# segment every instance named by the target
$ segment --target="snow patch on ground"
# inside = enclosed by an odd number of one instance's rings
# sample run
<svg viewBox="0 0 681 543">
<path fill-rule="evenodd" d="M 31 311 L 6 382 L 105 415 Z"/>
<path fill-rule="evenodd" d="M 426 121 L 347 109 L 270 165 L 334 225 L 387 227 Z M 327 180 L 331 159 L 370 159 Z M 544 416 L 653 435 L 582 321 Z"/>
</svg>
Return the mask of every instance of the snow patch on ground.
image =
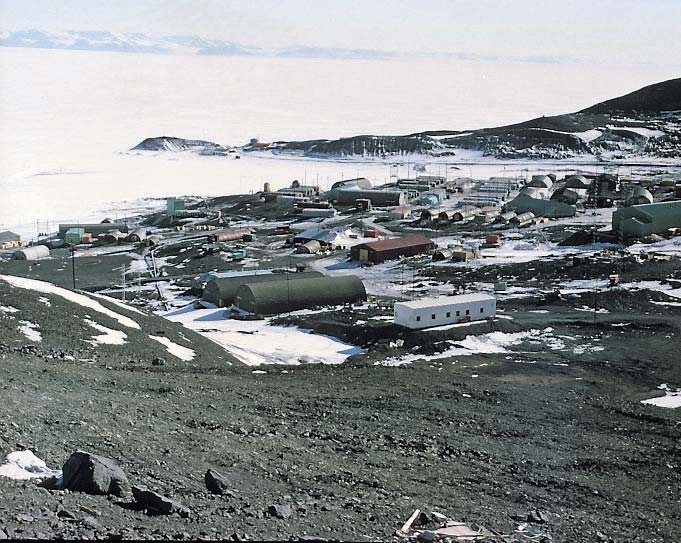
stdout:
<svg viewBox="0 0 681 543">
<path fill-rule="evenodd" d="M 681 389 L 673 391 L 665 384 L 661 384 L 658 388 L 665 391 L 665 396 L 660 396 L 640 401 L 642 402 L 640 403 L 652 405 L 659 407 L 675 409 L 681 407 Z"/>
<path fill-rule="evenodd" d="M 140 329 L 140 325 L 132 319 L 115 312 L 105 307 L 95 300 L 85 295 L 59 287 L 49 283 L 32 279 L 6 275 L 0 275 L 0 279 L 15 287 L 26 289 L 48 294 L 55 294 L 67 300 L 110 317 L 118 321 L 120 324 L 129 328 Z"/>
<path fill-rule="evenodd" d="M 6 477 L 18 480 L 37 479 L 37 478 L 44 479 L 52 477 L 61 477 L 63 473 L 59 470 L 53 470 L 47 467 L 46 463 L 35 455 L 29 450 L 13 452 L 7 455 L 5 464 L 0 466 L 0 476 Z"/>
<path fill-rule="evenodd" d="M 106 296 L 98 293 L 90 293 L 90 297 L 91 296 L 102 299 L 111 303 L 121 308 L 135 313 L 143 316 L 147 316 L 144 312 L 138 309 L 115 298 Z"/>
<path fill-rule="evenodd" d="M 364 350 L 328 336 L 315 334 L 310 331 L 291 326 L 272 325 L 269 320 L 245 321 L 226 318 L 224 310 L 184 308 L 162 315 L 170 320 L 178 322 L 212 340 L 247 365 L 256 366 L 267 364 L 279 364 L 298 365 L 308 363 L 340 364 L 353 354 L 362 354 Z"/>
<path fill-rule="evenodd" d="M 42 336 L 38 329 L 40 325 L 27 321 L 20 321 L 20 326 L 17 328 L 30 340 L 36 342 L 42 342 Z"/>
<path fill-rule="evenodd" d="M 0 305 L 0 312 L 5 313 L 12 314 L 10 313 L 15 313 L 19 312 L 19 310 L 15 308 L 10 306 L 6 306 Z"/>
<path fill-rule="evenodd" d="M 99 344 L 122 345 L 126 343 L 127 336 L 124 332 L 112 329 L 104 326 L 89 319 L 85 319 L 86 323 L 97 331 L 102 332 L 102 335 L 92 336 L 91 344 Z"/>
<path fill-rule="evenodd" d="M 47 307 L 51 307 L 51 303 L 49 299 L 46 297 L 39 297 L 38 300 L 41 303 L 47 306 Z"/>
<path fill-rule="evenodd" d="M 184 361 L 190 361 L 194 359 L 195 355 L 195 351 L 191 349 L 177 344 L 172 341 L 166 337 L 149 335 L 150 338 L 164 345 L 169 353 Z"/>
</svg>

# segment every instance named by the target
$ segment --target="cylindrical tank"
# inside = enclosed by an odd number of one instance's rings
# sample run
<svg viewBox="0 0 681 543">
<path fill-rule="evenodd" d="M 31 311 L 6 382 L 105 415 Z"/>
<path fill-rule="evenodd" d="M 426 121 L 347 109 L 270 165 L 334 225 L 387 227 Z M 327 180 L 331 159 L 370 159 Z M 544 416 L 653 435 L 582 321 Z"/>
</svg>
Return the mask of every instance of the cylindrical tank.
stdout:
<svg viewBox="0 0 681 543">
<path fill-rule="evenodd" d="M 297 253 L 302 254 L 314 254 L 318 253 L 321 249 L 321 244 L 316 240 L 311 240 L 297 247 Z"/>
<path fill-rule="evenodd" d="M 13 253 L 12 258 L 15 260 L 28 260 L 26 261 L 38 260 L 44 258 L 49 257 L 50 251 L 48 247 L 44 245 L 34 245 L 36 246 L 27 247 L 20 249 Z"/>
<path fill-rule="evenodd" d="M 134 229 L 128 236 L 126 240 L 135 243 L 140 242 L 145 240 L 147 236 L 146 230 L 142 228 Z"/>
<path fill-rule="evenodd" d="M 264 183 L 263 192 L 267 193 L 271 193 L 272 192 L 271 188 L 271 184 L 268 182 L 266 182 Z"/>
</svg>

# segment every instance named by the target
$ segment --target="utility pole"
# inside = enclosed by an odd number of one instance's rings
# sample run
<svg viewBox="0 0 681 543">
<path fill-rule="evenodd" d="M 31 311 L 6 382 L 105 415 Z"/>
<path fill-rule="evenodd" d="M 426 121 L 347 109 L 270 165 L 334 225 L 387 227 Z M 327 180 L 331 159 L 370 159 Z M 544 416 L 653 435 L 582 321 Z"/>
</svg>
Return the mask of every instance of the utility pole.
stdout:
<svg viewBox="0 0 681 543">
<path fill-rule="evenodd" d="M 75 248 L 72 244 L 71 248 L 71 252 L 72 274 L 72 278 L 73 288 L 75 291 L 76 287 L 76 279 L 75 258 Z"/>
</svg>

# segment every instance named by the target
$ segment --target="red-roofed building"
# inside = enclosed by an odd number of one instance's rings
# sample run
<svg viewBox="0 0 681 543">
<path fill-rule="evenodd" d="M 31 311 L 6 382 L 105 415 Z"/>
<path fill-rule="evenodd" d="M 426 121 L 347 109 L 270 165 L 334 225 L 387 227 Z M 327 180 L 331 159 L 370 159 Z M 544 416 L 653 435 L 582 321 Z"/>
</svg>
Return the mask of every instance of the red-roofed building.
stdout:
<svg viewBox="0 0 681 543">
<path fill-rule="evenodd" d="M 351 256 L 353 260 L 364 262 L 380 263 L 389 260 L 395 259 L 404 256 L 412 256 L 426 253 L 430 250 L 435 247 L 434 242 L 425 236 L 417 235 L 409 235 L 398 238 L 388 239 L 356 245 L 351 248 Z"/>
</svg>

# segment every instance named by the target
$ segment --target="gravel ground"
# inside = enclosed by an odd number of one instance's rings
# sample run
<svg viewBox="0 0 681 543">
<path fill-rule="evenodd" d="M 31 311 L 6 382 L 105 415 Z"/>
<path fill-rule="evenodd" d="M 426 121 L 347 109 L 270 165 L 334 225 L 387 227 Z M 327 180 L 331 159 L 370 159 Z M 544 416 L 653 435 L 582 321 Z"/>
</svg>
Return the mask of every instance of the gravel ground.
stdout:
<svg viewBox="0 0 681 543">
<path fill-rule="evenodd" d="M 0 312 L 0 456 L 27 447 L 53 468 L 60 468 L 73 451 L 84 450 L 116 460 L 134 484 L 142 484 L 189 507 L 191 516 L 149 516 L 124 499 L 41 489 L 34 484 L 0 477 L 0 533 L 13 538 L 189 539 L 243 537 L 285 540 L 311 536 L 332 540 L 387 541 L 416 508 L 441 513 L 509 535 L 533 511 L 541 511 L 543 522 L 531 524 L 540 541 L 678 542 L 681 522 L 681 411 L 640 404 L 640 400 L 661 394 L 659 384 L 681 388 L 678 351 L 681 328 L 681 306 L 654 304 L 671 300 L 662 292 L 609 290 L 599 294 L 599 315 L 575 309 L 593 303 L 592 292 L 549 301 L 540 295 L 502 301 L 497 320 L 452 330 L 407 332 L 376 318 L 391 313 L 383 308 L 282 317 L 281 322 L 297 324 L 369 349 L 366 355 L 353 356 L 342 366 L 244 367 L 207 339 L 153 315 L 140 315 L 103 301 L 107 307 L 138 321 L 142 330 L 127 330 L 127 345 L 93 345 L 82 340 L 95 333 L 83 320 L 83 309 L 54 295 L 45 295 L 50 306 L 30 292 L 0 283 L 0 306 L 16 307 L 20 313 Z M 574 263 L 566 258 L 434 273 L 435 279 L 470 283 L 502 279 L 549 290 L 554 282 L 610 273 L 611 264 Z M 507 352 L 428 359 L 471 334 L 521 332 L 537 330 Z M 646 264 L 622 263 L 615 267 L 625 281 L 679 279 L 679 260 Z M 162 335 L 197 352 L 191 363 L 176 360 L 147 335 Z M 227 478 L 231 491 L 220 497 L 206 491 L 204 473 L 211 467 Z M 100 257 L 87 280 L 102 285 L 119 257 Z M 17 329 L 20 318 L 38 324 L 43 340 L 36 344 Z M 376 365 L 386 358 L 416 353 L 425 359 L 399 367 Z M 272 505 L 290 505 L 291 515 L 281 519 L 269 512 Z M 55 264 L 42 261 L 39 277 L 49 277 Z M 97 321 L 110 328 L 119 328 L 114 320 L 97 314 Z M 567 346 L 552 350 L 544 335 Z M 2 273 L 23 273 L 20 269 L 1 268 Z M 401 347 L 389 346 L 397 338 L 405 341 Z"/>
<path fill-rule="evenodd" d="M 0 450 L 5 453 L 27 446 L 52 467 L 60 467 L 72 451 L 83 449 L 115 459 L 132 479 L 173 498 L 192 509 L 190 518 L 148 516 L 129 507 L 129 501 L 39 489 L 35 485 L 0 478 L 0 527 L 12 537 L 224 538 L 236 533 L 254 538 L 287 539 L 310 535 L 339 540 L 386 540 L 416 508 L 444 512 L 458 519 L 508 533 L 532 510 L 546 511 L 549 521 L 539 527 L 558 541 L 592 541 L 598 532 L 619 541 L 677 541 L 681 512 L 679 505 L 681 419 L 678 412 L 639 404 L 664 380 L 680 386 L 675 354 L 680 324 L 678 316 L 649 316 L 633 319 L 629 313 L 611 314 L 597 325 L 557 305 L 550 315 L 528 313 L 522 306 L 506 307 L 515 326 L 531 328 L 551 325 L 556 333 L 597 339 L 606 349 L 579 355 L 520 345 L 514 353 L 461 357 L 390 368 L 372 365 L 371 358 L 353 360 L 339 367 L 268 367 L 263 375 L 241 366 L 218 364 L 204 356 L 198 364 L 155 367 L 142 352 L 135 364 L 100 356 L 93 362 L 55 360 L 36 352 L 16 352 L 4 347 L 0 369 Z M 215 468 L 229 480 L 233 494 L 217 498 L 206 491 L 202 478 L 207 468 Z M 293 514 L 284 520 L 267 514 L 269 506 L 289 503 Z M 624 333 L 617 325 L 625 318 L 632 323 Z M 56 515 L 65 508 L 76 520 Z"/>
</svg>

